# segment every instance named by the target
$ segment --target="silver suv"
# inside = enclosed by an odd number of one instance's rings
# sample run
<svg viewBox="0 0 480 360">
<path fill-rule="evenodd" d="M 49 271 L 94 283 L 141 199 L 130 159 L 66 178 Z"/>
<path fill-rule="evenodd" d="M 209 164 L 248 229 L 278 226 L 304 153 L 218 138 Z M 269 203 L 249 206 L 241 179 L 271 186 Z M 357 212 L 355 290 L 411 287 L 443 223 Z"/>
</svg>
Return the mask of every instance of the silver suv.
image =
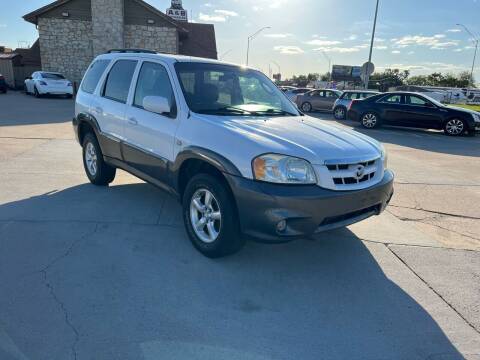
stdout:
<svg viewBox="0 0 480 360">
<path fill-rule="evenodd" d="M 352 91 L 346 91 L 334 102 L 333 107 L 333 114 L 336 120 L 345 120 L 347 111 L 353 99 L 364 99 L 374 95 L 379 94 L 380 93 L 375 91 L 359 90 Z"/>
</svg>

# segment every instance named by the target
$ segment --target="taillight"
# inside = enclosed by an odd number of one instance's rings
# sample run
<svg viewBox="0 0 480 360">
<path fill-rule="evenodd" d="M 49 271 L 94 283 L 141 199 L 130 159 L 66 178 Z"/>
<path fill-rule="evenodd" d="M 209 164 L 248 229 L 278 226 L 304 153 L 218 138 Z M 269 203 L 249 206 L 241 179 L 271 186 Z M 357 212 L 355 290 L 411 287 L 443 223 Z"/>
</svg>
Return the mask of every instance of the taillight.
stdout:
<svg viewBox="0 0 480 360">
<path fill-rule="evenodd" d="M 348 109 L 349 111 L 352 107 L 353 103 L 357 101 L 357 99 L 356 101 L 355 99 L 351 101 L 349 105 Z"/>
</svg>

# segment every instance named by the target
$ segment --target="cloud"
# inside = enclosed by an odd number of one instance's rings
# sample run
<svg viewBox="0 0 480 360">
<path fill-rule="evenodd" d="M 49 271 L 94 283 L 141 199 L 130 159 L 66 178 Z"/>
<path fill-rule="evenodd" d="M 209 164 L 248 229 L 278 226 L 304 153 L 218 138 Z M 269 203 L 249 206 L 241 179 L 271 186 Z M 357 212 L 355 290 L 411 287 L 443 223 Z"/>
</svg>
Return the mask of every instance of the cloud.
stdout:
<svg viewBox="0 0 480 360">
<path fill-rule="evenodd" d="M 235 17 L 239 14 L 233 11 L 217 9 L 213 11 L 216 12 L 214 13 L 228 17 Z"/>
<path fill-rule="evenodd" d="M 454 28 L 446 30 L 446 32 L 453 33 L 461 32 L 461 30 L 457 28 Z"/>
<path fill-rule="evenodd" d="M 265 34 L 264 37 L 271 38 L 278 38 L 278 39 L 282 38 L 286 38 L 292 36 L 294 36 L 290 33 L 275 33 L 273 34 Z"/>
<path fill-rule="evenodd" d="M 313 49 L 315 51 L 320 51 L 334 53 L 351 53 L 358 52 L 360 49 L 357 47 L 330 47 L 326 46 L 328 47 L 321 47 Z"/>
<path fill-rule="evenodd" d="M 237 17 L 238 13 L 228 10 L 216 9 L 215 11 L 214 9 L 214 14 L 207 14 L 200 12 L 199 16 L 199 20 L 207 22 L 225 22 L 231 17 Z"/>
<path fill-rule="evenodd" d="M 398 50 L 394 50 L 390 53 L 395 54 L 399 54 L 402 53 Z"/>
<path fill-rule="evenodd" d="M 362 49 L 370 48 L 368 47 L 371 46 L 367 43 L 362 44 L 356 45 L 355 44 L 355 48 Z"/>
<path fill-rule="evenodd" d="M 347 38 L 345 38 L 345 40 L 349 40 L 352 41 L 357 39 L 358 37 L 357 35 L 353 34 L 351 35 Z"/>
<path fill-rule="evenodd" d="M 304 50 L 297 46 L 287 46 L 281 45 L 283 46 L 276 46 L 275 45 L 274 50 L 286 55 L 295 55 L 304 53 Z"/>
<path fill-rule="evenodd" d="M 439 62 L 424 62 L 413 65 L 397 63 L 381 66 L 377 67 L 380 69 L 388 69 L 386 68 L 394 69 L 407 70 L 414 71 L 418 73 L 429 73 L 437 71 L 440 72 L 456 72 L 463 71 L 467 68 L 454 64 L 445 63 Z"/>
<path fill-rule="evenodd" d="M 318 39 L 314 39 L 314 40 L 307 41 L 306 44 L 310 45 L 319 46 L 329 46 L 341 44 L 341 42 L 340 41 L 322 40 Z"/>
<path fill-rule="evenodd" d="M 457 52 L 461 52 L 464 50 L 460 48 L 456 48 L 458 49 L 455 49 L 452 51 Z"/>
<path fill-rule="evenodd" d="M 374 46 L 374 49 L 379 50 L 384 50 L 388 49 L 388 46 L 382 45 L 378 45 L 380 46 Z"/>
<path fill-rule="evenodd" d="M 394 42 L 396 47 L 400 48 L 404 48 L 410 46 L 426 46 L 432 49 L 444 49 L 453 46 L 457 46 L 459 42 L 456 40 L 450 40 L 444 41 L 445 35 L 443 34 L 438 34 L 431 36 L 424 36 L 418 35 L 410 36 L 405 36 L 399 39 L 392 39 L 392 42 Z"/>
<path fill-rule="evenodd" d="M 199 16 L 199 20 L 207 22 L 226 22 L 227 18 L 227 17 L 220 15 L 210 15 L 200 12 Z"/>
</svg>

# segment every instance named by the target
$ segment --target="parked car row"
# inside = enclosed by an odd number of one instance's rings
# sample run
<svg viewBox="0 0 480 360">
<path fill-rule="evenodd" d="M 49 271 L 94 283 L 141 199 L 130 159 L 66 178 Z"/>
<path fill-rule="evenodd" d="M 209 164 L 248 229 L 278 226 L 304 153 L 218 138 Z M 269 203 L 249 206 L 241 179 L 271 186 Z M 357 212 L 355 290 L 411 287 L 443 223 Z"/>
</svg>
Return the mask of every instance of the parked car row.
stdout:
<svg viewBox="0 0 480 360">
<path fill-rule="evenodd" d="M 25 94 L 31 94 L 37 97 L 41 97 L 43 95 L 62 95 L 71 98 L 73 95 L 73 86 L 72 82 L 68 80 L 60 73 L 54 72 L 37 71 L 32 74 L 32 76 L 25 79 Z"/>
<path fill-rule="evenodd" d="M 358 90 L 348 90 L 343 92 L 330 89 L 316 89 L 296 96 L 295 103 L 300 110 L 306 113 L 317 110 L 326 111 L 333 111 L 334 118 L 338 120 L 350 119 L 359 122 L 365 128 L 377 128 L 383 124 L 388 125 L 443 130 L 448 135 L 456 136 L 466 134 L 473 135 L 480 130 L 480 113 L 470 110 L 451 106 L 447 106 L 423 93 L 411 92 L 398 92 L 381 93 L 376 91 Z M 288 92 L 296 91 L 289 88 Z"/>
</svg>

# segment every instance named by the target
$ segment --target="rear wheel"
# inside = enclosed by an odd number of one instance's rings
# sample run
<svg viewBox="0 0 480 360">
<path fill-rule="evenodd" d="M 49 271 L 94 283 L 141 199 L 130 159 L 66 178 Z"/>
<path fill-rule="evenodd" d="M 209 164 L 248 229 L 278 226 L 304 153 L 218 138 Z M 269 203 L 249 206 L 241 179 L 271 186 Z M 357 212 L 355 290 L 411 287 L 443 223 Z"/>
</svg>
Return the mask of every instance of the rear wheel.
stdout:
<svg viewBox="0 0 480 360">
<path fill-rule="evenodd" d="M 83 161 L 86 174 L 92 184 L 103 186 L 106 186 L 114 180 L 116 173 L 116 168 L 109 165 L 104 162 L 102 153 L 96 137 L 91 132 L 85 135 L 83 142 Z"/>
<path fill-rule="evenodd" d="M 364 114 L 363 114 L 361 118 L 361 125 L 366 128 L 370 129 L 379 127 L 380 125 L 380 120 L 377 114 L 372 112 L 368 112 Z"/>
<path fill-rule="evenodd" d="M 338 106 L 334 108 L 333 114 L 335 119 L 340 120 L 344 120 L 346 117 L 346 108 L 342 106 Z"/>
<path fill-rule="evenodd" d="M 312 105 L 308 102 L 306 102 L 301 105 L 301 107 L 302 111 L 307 113 L 312 111 Z"/>
<path fill-rule="evenodd" d="M 462 134 L 466 131 L 466 127 L 464 121 L 460 119 L 450 119 L 445 123 L 444 127 L 444 131 L 446 135 L 453 136 L 458 136 Z"/>
<path fill-rule="evenodd" d="M 237 213 L 234 200 L 225 183 L 212 175 L 206 174 L 198 174 L 191 179 L 187 185 L 183 198 L 183 214 L 185 226 L 190 239 L 195 248 L 204 255 L 211 258 L 216 258 L 228 255 L 239 251 L 245 243 L 245 241 L 240 232 L 237 219 Z"/>
</svg>

